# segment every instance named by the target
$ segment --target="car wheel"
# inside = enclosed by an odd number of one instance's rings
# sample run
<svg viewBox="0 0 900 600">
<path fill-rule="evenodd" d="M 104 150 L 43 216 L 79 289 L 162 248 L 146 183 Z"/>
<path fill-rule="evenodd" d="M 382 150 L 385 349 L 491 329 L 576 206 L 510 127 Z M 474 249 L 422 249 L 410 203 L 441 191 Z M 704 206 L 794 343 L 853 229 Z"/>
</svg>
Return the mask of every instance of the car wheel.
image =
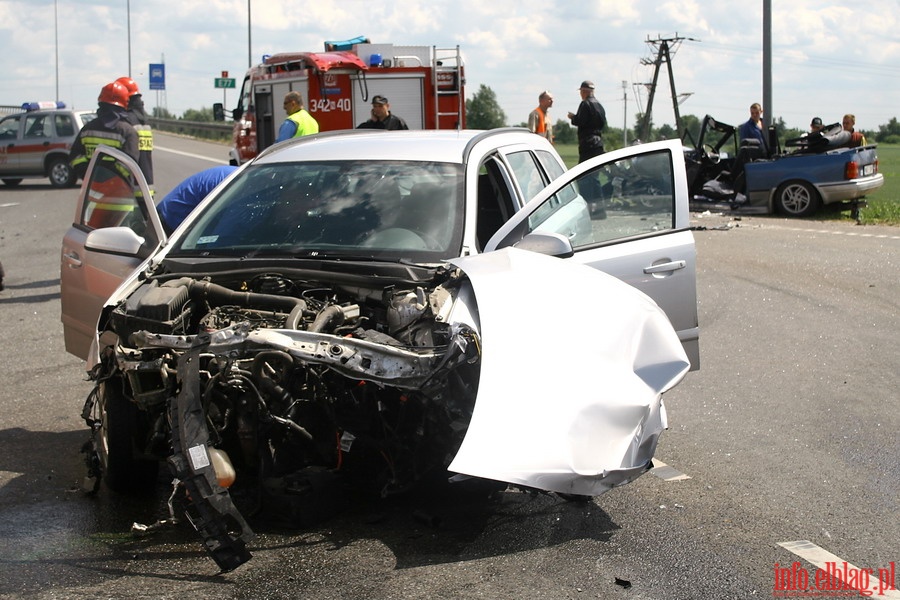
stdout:
<svg viewBox="0 0 900 600">
<path fill-rule="evenodd" d="M 70 187 L 75 183 L 75 178 L 74 171 L 66 158 L 60 157 L 51 159 L 47 171 L 50 182 L 53 187 L 61 188 Z"/>
<path fill-rule="evenodd" d="M 22 178 L 4 178 L 6 179 L 2 179 L 3 183 L 8 186 L 13 187 L 18 185 L 22 182 Z"/>
<path fill-rule="evenodd" d="M 101 424 L 96 440 L 97 450 L 104 481 L 109 489 L 123 493 L 136 493 L 150 490 L 155 486 L 159 465 L 158 460 L 149 460 L 136 457 L 136 441 L 145 439 L 146 426 L 142 424 L 144 413 L 123 394 L 123 380 L 114 377 L 100 384 L 99 401 Z"/>
<path fill-rule="evenodd" d="M 790 181 L 781 185 L 776 192 L 775 203 L 778 211 L 791 217 L 803 217 L 810 216 L 818 210 L 820 203 L 820 199 L 818 193 L 812 185 L 803 181 Z"/>
</svg>

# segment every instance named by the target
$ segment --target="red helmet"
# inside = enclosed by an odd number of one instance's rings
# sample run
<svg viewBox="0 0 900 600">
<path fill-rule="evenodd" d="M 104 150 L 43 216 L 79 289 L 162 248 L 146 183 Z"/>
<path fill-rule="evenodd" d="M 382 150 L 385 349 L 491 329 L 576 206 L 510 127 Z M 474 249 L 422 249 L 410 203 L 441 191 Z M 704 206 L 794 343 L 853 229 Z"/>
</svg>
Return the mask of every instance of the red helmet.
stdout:
<svg viewBox="0 0 900 600">
<path fill-rule="evenodd" d="M 115 81 L 125 86 L 128 91 L 129 96 L 138 94 L 140 93 L 139 88 L 137 84 L 132 78 L 122 76 Z"/>
<path fill-rule="evenodd" d="M 115 105 L 123 108 L 127 108 L 129 97 L 128 89 L 121 83 L 117 81 L 108 84 L 102 88 L 97 102 L 107 103 Z"/>
</svg>

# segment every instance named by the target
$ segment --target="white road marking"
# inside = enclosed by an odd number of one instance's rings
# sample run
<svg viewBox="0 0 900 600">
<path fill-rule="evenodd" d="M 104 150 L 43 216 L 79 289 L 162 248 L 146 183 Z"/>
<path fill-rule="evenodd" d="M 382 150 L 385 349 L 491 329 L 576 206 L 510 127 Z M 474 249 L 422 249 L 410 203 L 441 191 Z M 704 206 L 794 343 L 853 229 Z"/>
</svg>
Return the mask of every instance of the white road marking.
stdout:
<svg viewBox="0 0 900 600">
<path fill-rule="evenodd" d="M 17 206 L 21 203 L 14 202 L 12 203 L 6 203 L 0 204 L 0 208 L 10 207 L 15 206 Z"/>
<path fill-rule="evenodd" d="M 198 159 L 224 165 L 229 164 L 227 160 L 222 160 L 211 158 L 210 157 L 163 147 L 156 145 L 153 150 L 155 151 L 160 150 L 184 156 Z M 227 147 L 225 147 L 223 153 L 227 154 Z"/>
<path fill-rule="evenodd" d="M 777 544 L 817 567 L 830 573 L 837 579 L 843 581 L 842 576 L 846 573 L 860 575 L 863 570 L 807 540 L 799 540 L 795 541 L 781 542 Z M 852 588 L 861 591 L 871 592 L 870 597 L 894 600 L 900 600 L 900 592 L 896 588 L 896 581 L 890 581 L 885 584 L 879 580 L 879 576 L 886 573 L 891 565 L 868 567 L 865 571 L 870 574 L 868 581 L 868 586 L 865 590 L 861 590 L 857 587 Z M 816 589 L 814 576 L 810 576 L 808 581 L 810 593 L 814 593 L 821 597 L 827 597 L 829 591 L 834 592 L 838 590 Z M 888 587 L 892 589 L 880 589 L 879 585 Z M 789 564 L 782 567 L 790 568 Z"/>
<path fill-rule="evenodd" d="M 8 484 L 14 479 L 24 474 L 23 473 L 7 471 L 0 470 L 0 489 Z"/>
<path fill-rule="evenodd" d="M 650 472 L 654 475 L 666 481 L 676 481 L 680 480 L 691 479 L 691 477 L 677 470 L 658 459 L 654 458 L 653 461 L 654 467 Z"/>
<path fill-rule="evenodd" d="M 843 235 L 851 237 L 862 237 L 880 239 L 900 240 L 900 235 L 878 234 L 853 231 L 831 230 L 812 229 L 777 225 L 765 224 L 766 228 L 809 233 L 828 235 Z"/>
</svg>

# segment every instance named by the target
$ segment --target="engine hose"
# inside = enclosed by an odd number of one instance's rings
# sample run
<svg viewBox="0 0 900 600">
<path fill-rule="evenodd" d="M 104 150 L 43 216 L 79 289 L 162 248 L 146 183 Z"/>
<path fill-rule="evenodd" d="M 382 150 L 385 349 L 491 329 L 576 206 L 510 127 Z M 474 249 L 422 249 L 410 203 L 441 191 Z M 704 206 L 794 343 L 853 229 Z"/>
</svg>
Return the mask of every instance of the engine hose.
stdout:
<svg viewBox="0 0 900 600">
<path fill-rule="evenodd" d="M 205 281 L 199 281 L 184 277 L 165 283 L 167 287 L 183 286 L 188 288 L 191 299 L 195 301 L 204 301 L 212 305 L 235 305 L 245 307 L 257 307 L 268 310 L 276 310 L 290 313 L 295 309 L 299 307 L 301 311 L 307 309 L 305 300 L 289 296 L 282 296 L 252 292 L 238 292 L 221 285 Z"/>
<path fill-rule="evenodd" d="M 293 366 L 293 358 L 285 352 L 272 350 L 259 353 L 255 356 L 251 365 L 251 375 L 260 382 L 260 388 L 270 396 L 278 399 L 287 405 L 291 404 L 293 400 L 292 396 L 281 386 L 277 384 L 270 374 L 265 371 L 264 367 L 268 365 L 270 361 L 275 362 L 282 362 L 285 369 L 290 370 Z M 264 403 L 260 395 L 259 401 L 266 409 L 269 416 L 277 422 L 286 426 L 302 436 L 307 442 L 314 442 L 313 436 L 304 428 L 292 420 L 273 414 Z"/>
<path fill-rule="evenodd" d="M 293 367 L 293 358 L 285 352 L 274 350 L 261 352 L 255 356 L 252 362 L 250 371 L 253 377 L 260 382 L 260 387 L 270 395 L 289 404 L 292 399 L 288 392 L 276 382 L 270 373 L 265 370 L 267 366 L 273 371 L 279 370 L 278 367 L 283 371 L 290 371 Z M 270 366 L 270 363 L 279 363 L 274 367 Z"/>
<path fill-rule="evenodd" d="M 345 314 L 341 307 L 336 305 L 331 305 L 322 310 L 316 317 L 313 323 L 309 326 L 308 331 L 319 333 L 324 332 L 327 328 L 332 329 L 342 325 L 345 319 Z"/>
</svg>

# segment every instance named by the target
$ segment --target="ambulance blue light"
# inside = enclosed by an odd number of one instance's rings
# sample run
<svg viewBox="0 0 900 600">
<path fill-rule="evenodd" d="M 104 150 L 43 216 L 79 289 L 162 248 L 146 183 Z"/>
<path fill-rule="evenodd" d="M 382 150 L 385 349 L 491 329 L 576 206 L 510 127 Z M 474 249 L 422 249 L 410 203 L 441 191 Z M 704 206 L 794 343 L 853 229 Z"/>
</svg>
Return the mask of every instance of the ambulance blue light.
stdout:
<svg viewBox="0 0 900 600">
<path fill-rule="evenodd" d="M 26 102 L 22 104 L 22 109 L 26 111 L 30 111 L 46 109 L 61 109 L 66 108 L 66 104 L 61 101 L 41 101 L 39 102 Z"/>
</svg>

